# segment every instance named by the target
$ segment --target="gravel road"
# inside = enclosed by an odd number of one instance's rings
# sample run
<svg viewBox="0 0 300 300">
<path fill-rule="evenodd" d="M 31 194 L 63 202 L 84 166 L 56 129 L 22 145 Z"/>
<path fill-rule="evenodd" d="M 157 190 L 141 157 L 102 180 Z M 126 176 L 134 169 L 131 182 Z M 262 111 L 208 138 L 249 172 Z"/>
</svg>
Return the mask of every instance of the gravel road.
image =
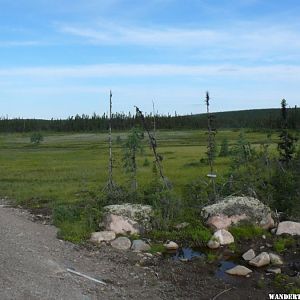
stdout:
<svg viewBox="0 0 300 300">
<path fill-rule="evenodd" d="M 70 299 L 74 300 L 105 299 L 166 299 L 164 291 L 167 287 L 158 280 L 154 272 L 149 269 L 135 266 L 135 260 L 139 259 L 136 253 L 124 254 L 107 246 L 102 247 L 98 250 L 91 251 L 56 238 L 56 228 L 50 225 L 44 225 L 30 221 L 30 214 L 24 210 L 0 206 L 0 300 L 13 299 L 27 300 L 36 299 Z M 72 274 L 66 271 L 67 268 L 72 268 L 79 272 L 107 282 L 106 286 L 91 281 Z"/>
</svg>

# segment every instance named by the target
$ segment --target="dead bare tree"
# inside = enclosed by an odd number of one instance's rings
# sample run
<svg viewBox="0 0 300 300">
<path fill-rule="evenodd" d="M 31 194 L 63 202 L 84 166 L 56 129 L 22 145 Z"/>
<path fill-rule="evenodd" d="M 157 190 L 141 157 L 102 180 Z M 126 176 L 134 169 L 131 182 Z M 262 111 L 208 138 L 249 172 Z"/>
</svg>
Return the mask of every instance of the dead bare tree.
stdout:
<svg viewBox="0 0 300 300">
<path fill-rule="evenodd" d="M 136 106 L 135 105 L 137 117 L 138 116 L 139 116 L 141 120 L 145 131 L 146 131 L 149 138 L 150 145 L 154 156 L 156 165 L 160 176 L 166 189 L 170 190 L 170 184 L 166 177 L 165 177 L 163 173 L 162 161 L 162 157 L 159 153 L 158 155 L 156 148 L 157 148 L 157 143 L 155 138 L 150 132 L 147 125 L 143 114 L 141 110 Z"/>
<path fill-rule="evenodd" d="M 109 121 L 109 163 L 108 170 L 109 176 L 108 181 L 104 189 L 105 190 L 113 191 L 112 190 L 115 185 L 113 181 L 113 164 L 112 145 L 112 92 L 110 91 L 110 102 Z"/>
<path fill-rule="evenodd" d="M 210 173 L 207 175 L 211 180 L 213 186 L 214 196 L 216 199 L 216 189 L 215 182 L 216 174 L 214 174 L 214 167 L 213 163 L 215 158 L 216 152 L 216 148 L 215 139 L 216 131 L 213 127 L 214 117 L 215 116 L 211 114 L 209 110 L 210 102 L 209 92 L 206 92 L 206 97 L 205 101 L 207 109 L 208 135 L 207 155 L 210 168 Z"/>
</svg>

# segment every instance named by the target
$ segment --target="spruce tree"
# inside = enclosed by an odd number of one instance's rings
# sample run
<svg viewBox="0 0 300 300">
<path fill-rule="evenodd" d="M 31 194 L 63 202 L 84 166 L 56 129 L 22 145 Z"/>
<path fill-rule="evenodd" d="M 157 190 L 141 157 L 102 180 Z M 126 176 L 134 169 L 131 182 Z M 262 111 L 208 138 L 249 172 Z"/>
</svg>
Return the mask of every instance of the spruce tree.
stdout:
<svg viewBox="0 0 300 300">
<path fill-rule="evenodd" d="M 279 136 L 280 140 L 279 139 L 278 146 L 279 158 L 280 162 L 286 166 L 288 166 L 291 160 L 292 160 L 295 153 L 295 148 L 296 138 L 289 132 L 288 127 L 287 101 L 284 98 L 281 102 L 281 131 Z"/>
</svg>

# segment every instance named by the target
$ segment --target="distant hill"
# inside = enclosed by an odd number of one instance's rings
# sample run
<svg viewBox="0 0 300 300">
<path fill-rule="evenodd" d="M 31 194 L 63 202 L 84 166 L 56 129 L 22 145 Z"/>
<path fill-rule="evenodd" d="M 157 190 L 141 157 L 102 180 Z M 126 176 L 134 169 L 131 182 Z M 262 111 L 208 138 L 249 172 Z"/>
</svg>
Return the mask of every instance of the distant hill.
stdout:
<svg viewBox="0 0 300 300">
<path fill-rule="evenodd" d="M 245 110 L 233 111 L 219 112 L 213 113 L 216 118 L 216 127 L 219 128 L 280 128 L 280 122 L 281 110 L 276 108 L 272 108 L 270 109 L 259 109 Z M 293 123 L 291 127 L 296 127 L 296 123 L 300 128 L 300 108 L 293 109 L 288 109 L 289 115 L 290 123 Z M 207 116 L 206 114 L 198 114 L 193 117 L 206 120 Z"/>
<path fill-rule="evenodd" d="M 25 132 L 42 131 L 65 132 L 91 132 L 104 131 L 108 129 L 109 120 L 106 114 L 99 116 L 94 114 L 93 116 L 83 115 L 72 116 L 67 119 L 53 119 L 49 120 L 33 119 L 10 119 L 4 118 L 0 119 L 0 132 Z M 248 128 L 257 130 L 262 129 L 278 129 L 281 125 L 280 109 L 256 109 L 252 110 L 247 110 L 220 112 L 212 113 L 215 118 L 214 127 L 218 129 L 235 128 Z M 194 115 L 175 116 L 167 115 L 156 115 L 156 125 L 158 129 L 175 129 L 173 130 L 207 128 L 207 114 L 198 114 Z M 133 115 L 129 115 L 114 113 L 112 121 L 112 126 L 115 131 L 127 130 L 136 125 L 141 124 L 140 119 Z M 300 129 L 300 108 L 288 108 L 288 124 L 290 129 Z M 153 125 L 153 119 L 152 115 L 145 115 L 146 122 L 151 129 Z"/>
</svg>

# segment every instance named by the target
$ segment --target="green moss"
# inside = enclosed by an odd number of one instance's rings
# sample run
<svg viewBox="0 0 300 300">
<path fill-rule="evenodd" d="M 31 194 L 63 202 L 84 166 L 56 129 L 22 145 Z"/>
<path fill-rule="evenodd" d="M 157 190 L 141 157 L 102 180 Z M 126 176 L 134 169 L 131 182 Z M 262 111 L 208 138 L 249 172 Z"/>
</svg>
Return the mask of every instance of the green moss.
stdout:
<svg viewBox="0 0 300 300">
<path fill-rule="evenodd" d="M 162 253 L 165 252 L 165 248 L 164 245 L 160 244 L 153 244 L 152 243 L 151 248 L 149 252 L 153 254 L 154 254 L 158 252 Z"/>
<path fill-rule="evenodd" d="M 237 252 L 238 250 L 237 244 L 235 243 L 230 244 L 228 245 L 228 249 L 232 251 L 233 252 Z"/>
<path fill-rule="evenodd" d="M 300 292 L 300 280 L 293 277 L 289 277 L 288 275 L 282 274 L 277 274 L 274 279 L 274 282 L 273 282 L 276 289 L 281 292 L 292 294 L 296 294 Z"/>
<path fill-rule="evenodd" d="M 140 235 L 138 234 L 131 234 L 129 238 L 131 238 L 129 239 L 133 241 L 134 240 L 139 240 L 140 239 Z"/>
<path fill-rule="evenodd" d="M 214 253 L 210 251 L 210 253 L 209 251 L 206 255 L 206 258 L 208 263 L 212 263 L 216 261 L 218 258 L 218 256 Z"/>
<path fill-rule="evenodd" d="M 265 286 L 266 285 L 264 279 L 263 278 L 259 278 L 257 282 L 257 286 L 259 289 L 263 289 Z"/>
<path fill-rule="evenodd" d="M 284 251 L 288 248 L 294 245 L 295 241 L 292 237 L 281 237 L 274 241 L 273 246 L 274 250 L 279 253 L 283 252 Z"/>
</svg>

